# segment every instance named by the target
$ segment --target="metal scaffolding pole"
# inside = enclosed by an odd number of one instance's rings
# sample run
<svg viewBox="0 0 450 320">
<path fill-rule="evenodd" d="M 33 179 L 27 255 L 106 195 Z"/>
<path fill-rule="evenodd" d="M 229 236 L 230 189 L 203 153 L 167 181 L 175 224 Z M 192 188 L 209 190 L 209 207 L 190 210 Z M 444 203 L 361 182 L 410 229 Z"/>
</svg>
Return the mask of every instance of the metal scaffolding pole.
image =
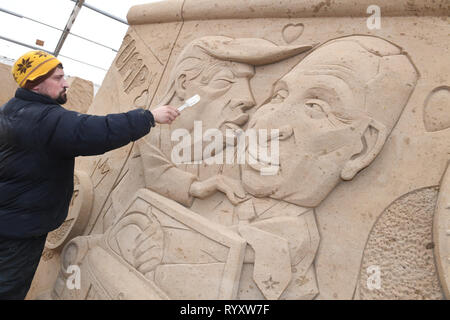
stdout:
<svg viewBox="0 0 450 320">
<path fill-rule="evenodd" d="M 17 17 L 20 18 L 26 19 L 40 24 L 53 29 L 63 32 L 64 30 L 48 24 L 22 15 L 5 9 L 0 7 L 0 12 L 3 12 Z M 115 52 L 117 52 L 117 50 L 113 48 L 103 44 L 95 41 L 76 34 L 69 32 L 69 34 L 81 39 L 103 47 L 111 50 Z"/>
<path fill-rule="evenodd" d="M 0 39 L 3 40 L 17 44 L 22 46 L 27 47 L 31 49 L 37 50 L 41 50 L 46 51 L 41 48 L 27 44 L 22 42 L 5 37 L 4 37 L 0 35 Z M 54 53 L 50 52 L 48 53 L 52 54 Z"/>
<path fill-rule="evenodd" d="M 110 18 L 118 21 L 124 24 L 128 25 L 127 21 L 124 20 L 107 12 L 106 12 L 91 5 L 85 3 L 82 5 L 92 10 L 97 12 Z M 70 1 L 77 2 L 77 0 L 76 0 L 72 0 Z"/>
<path fill-rule="evenodd" d="M 54 54 L 56 56 L 58 56 L 61 49 L 69 33 L 72 26 L 75 21 L 78 14 L 82 7 L 85 0 L 77 0 L 74 8 L 70 16 L 62 34 L 55 49 Z"/>
<path fill-rule="evenodd" d="M 17 17 L 26 19 L 63 32 L 54 51 L 51 52 L 42 48 L 19 41 L 5 37 L 0 35 L 0 40 L 8 41 L 9 42 L 36 50 L 41 50 L 46 51 L 56 56 L 60 55 L 62 57 L 105 71 L 107 71 L 106 69 L 66 56 L 59 54 L 66 39 L 69 34 L 82 39 L 104 47 L 110 49 L 115 52 L 117 52 L 117 50 L 97 42 L 72 33 L 70 31 L 75 21 L 80 10 L 84 6 L 94 11 L 124 24 L 128 25 L 127 21 L 95 7 L 88 4 L 85 4 L 85 0 L 70 0 L 75 2 L 75 6 L 68 20 L 64 29 L 60 29 L 45 23 L 22 15 L 8 10 L 0 7 L 0 11 Z"/>
<path fill-rule="evenodd" d="M 31 49 L 44 51 L 54 55 L 54 53 L 32 45 L 27 44 L 19 41 L 8 38 L 0 35 L 0 40 L 9 41 L 7 42 L 15 43 L 15 44 L 30 48 Z M 69 59 L 76 62 L 80 63 L 99 69 L 103 71 L 108 71 L 108 70 L 98 66 L 79 60 L 66 56 L 60 54 L 59 56 Z"/>
</svg>

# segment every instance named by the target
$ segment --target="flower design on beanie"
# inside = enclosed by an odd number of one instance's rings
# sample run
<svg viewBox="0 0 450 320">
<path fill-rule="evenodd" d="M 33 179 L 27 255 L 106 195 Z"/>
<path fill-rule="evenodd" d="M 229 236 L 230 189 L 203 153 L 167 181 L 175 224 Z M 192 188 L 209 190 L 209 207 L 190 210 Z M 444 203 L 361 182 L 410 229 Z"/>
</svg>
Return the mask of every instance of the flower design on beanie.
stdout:
<svg viewBox="0 0 450 320">
<path fill-rule="evenodd" d="M 22 59 L 22 61 L 21 63 L 17 65 L 17 72 L 22 73 L 26 73 L 27 69 L 31 67 L 33 62 L 34 61 L 30 61 L 30 58 L 26 58 L 28 59 Z"/>
<path fill-rule="evenodd" d="M 48 56 L 47 53 L 46 53 L 42 51 L 36 51 L 35 56 L 40 58 L 42 57 L 46 57 Z"/>
</svg>

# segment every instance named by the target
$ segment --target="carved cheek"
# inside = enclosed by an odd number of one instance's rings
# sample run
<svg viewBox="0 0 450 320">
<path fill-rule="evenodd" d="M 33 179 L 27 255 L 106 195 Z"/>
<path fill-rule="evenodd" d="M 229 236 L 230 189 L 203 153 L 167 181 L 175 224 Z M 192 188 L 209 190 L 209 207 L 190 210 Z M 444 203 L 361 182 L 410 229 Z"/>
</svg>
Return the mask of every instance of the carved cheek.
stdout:
<svg viewBox="0 0 450 320">
<path fill-rule="evenodd" d="M 316 136 L 311 140 L 309 145 L 312 153 L 320 157 L 326 155 L 341 151 L 341 153 L 346 150 L 350 147 L 355 143 L 359 141 L 356 133 L 348 127 L 344 128 L 332 130 L 322 133 Z"/>
</svg>

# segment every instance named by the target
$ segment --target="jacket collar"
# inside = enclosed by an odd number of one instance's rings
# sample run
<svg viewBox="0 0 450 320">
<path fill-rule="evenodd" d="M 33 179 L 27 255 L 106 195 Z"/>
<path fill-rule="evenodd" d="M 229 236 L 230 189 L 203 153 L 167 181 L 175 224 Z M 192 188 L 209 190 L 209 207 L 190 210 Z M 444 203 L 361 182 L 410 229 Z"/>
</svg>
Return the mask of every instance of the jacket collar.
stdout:
<svg viewBox="0 0 450 320">
<path fill-rule="evenodd" d="M 18 88 L 16 91 L 15 96 L 16 98 L 28 101 L 43 103 L 44 104 L 59 105 L 56 101 L 47 96 L 42 95 L 26 89 L 22 88 Z"/>
</svg>

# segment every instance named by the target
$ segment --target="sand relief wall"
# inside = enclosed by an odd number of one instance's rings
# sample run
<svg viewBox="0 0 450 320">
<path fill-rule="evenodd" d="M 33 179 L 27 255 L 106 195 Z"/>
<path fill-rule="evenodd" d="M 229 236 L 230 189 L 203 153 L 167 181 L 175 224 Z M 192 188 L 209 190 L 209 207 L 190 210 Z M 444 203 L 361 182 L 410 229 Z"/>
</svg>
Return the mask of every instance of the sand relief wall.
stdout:
<svg viewBox="0 0 450 320">
<path fill-rule="evenodd" d="M 7 102 L 13 97 L 16 89 L 17 89 L 17 85 L 12 76 L 11 71 L 11 66 L 4 64 L 0 63 L 0 77 L 2 85 L 0 91 L 0 105 L 2 105 Z"/>
<path fill-rule="evenodd" d="M 331 1 L 311 6 L 292 0 L 280 5 L 261 0 L 248 5 L 240 1 L 169 1 L 133 7 L 128 14 L 130 26 L 121 48 L 88 112 L 102 114 L 169 103 L 177 107 L 194 94 L 202 96 L 199 104 L 185 110 L 173 124 L 154 127 L 149 135 L 133 144 L 101 156 L 77 159 L 76 186 L 70 213 L 71 221 L 57 231 L 59 243 L 48 244 L 54 255 L 48 266 L 60 270 L 47 295 L 54 299 L 367 299 L 389 298 L 436 299 L 448 298 L 450 246 L 448 204 L 441 191 L 447 187 L 446 170 L 450 146 L 448 141 L 449 73 L 445 58 L 448 47 L 448 7 L 444 2 L 408 1 L 382 5 L 381 29 L 369 29 L 366 3 L 354 5 Z M 249 148 L 242 149 L 247 161 L 240 162 L 239 142 L 242 132 L 278 129 L 258 142 L 258 146 L 270 146 L 277 140 L 280 158 L 268 162 Z M 224 138 L 207 159 L 209 139 L 195 153 L 196 145 L 210 129 Z M 181 140 L 184 144 L 183 163 L 176 162 Z M 79 287 L 70 286 L 74 273 L 79 272 Z M 275 170 L 275 174 L 264 174 L 268 169 Z M 173 140 L 174 132 L 183 133 Z"/>
</svg>

